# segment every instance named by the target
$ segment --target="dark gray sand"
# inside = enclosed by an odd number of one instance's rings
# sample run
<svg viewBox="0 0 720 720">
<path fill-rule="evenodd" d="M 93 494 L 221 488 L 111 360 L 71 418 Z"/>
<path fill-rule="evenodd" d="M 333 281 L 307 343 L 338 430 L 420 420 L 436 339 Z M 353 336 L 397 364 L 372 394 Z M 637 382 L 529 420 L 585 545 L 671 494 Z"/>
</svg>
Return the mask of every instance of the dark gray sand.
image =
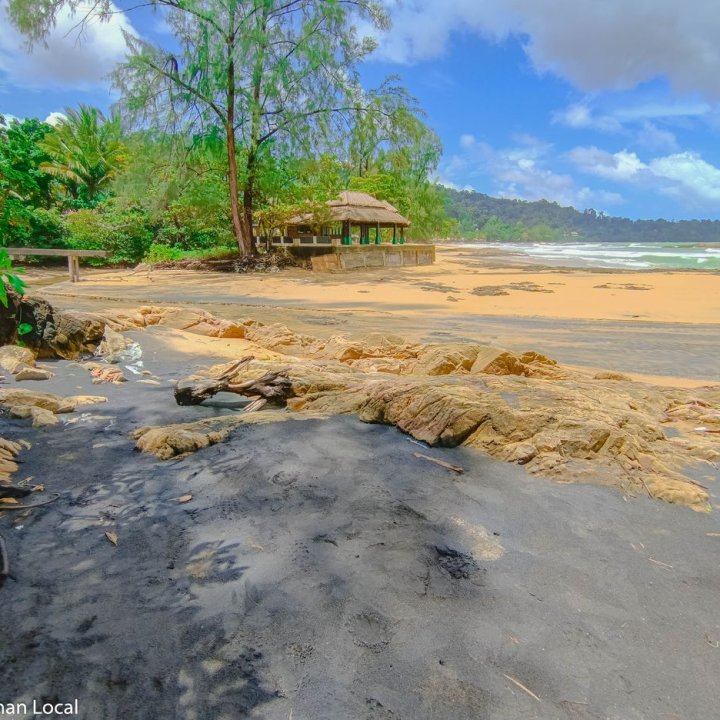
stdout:
<svg viewBox="0 0 720 720">
<path fill-rule="evenodd" d="M 704 720 L 717 717 L 720 688 L 720 543 L 718 518 L 597 487 L 558 485 L 465 450 L 422 450 L 393 428 L 363 424 L 351 417 L 239 427 L 228 442 L 165 464 L 135 451 L 127 433 L 141 424 L 198 419 L 230 409 L 175 407 L 168 379 L 193 369 L 179 355 L 154 365 L 158 347 L 152 333 L 144 333 L 145 364 L 165 381 L 161 387 L 138 383 L 134 376 L 125 386 L 92 385 L 86 372 L 65 362 L 56 363 L 57 379 L 28 387 L 106 395 L 110 401 L 64 417 L 69 423 L 35 432 L 25 422 L 0 418 L 2 435 L 32 440 L 16 479 L 30 476 L 63 497 L 14 527 L 12 512 L 0 519 L 16 580 L 1 588 L 0 702 L 79 700 L 80 717 L 89 720 L 229 720 L 246 717 L 273 720 L 484 720 L 501 719 Z M 467 468 L 461 477 L 412 455 L 419 450 Z M 117 548 L 103 536 L 106 531 L 118 534 Z M 187 505 L 176 502 L 185 493 L 194 495 Z"/>
</svg>

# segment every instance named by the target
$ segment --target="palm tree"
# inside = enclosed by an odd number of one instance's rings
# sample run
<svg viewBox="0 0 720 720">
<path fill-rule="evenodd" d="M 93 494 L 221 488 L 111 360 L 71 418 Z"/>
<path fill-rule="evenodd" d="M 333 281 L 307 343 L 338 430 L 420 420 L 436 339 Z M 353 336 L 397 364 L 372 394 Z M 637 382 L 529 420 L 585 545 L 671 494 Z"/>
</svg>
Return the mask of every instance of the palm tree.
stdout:
<svg viewBox="0 0 720 720">
<path fill-rule="evenodd" d="M 94 202 L 102 191 L 106 189 L 124 163 L 125 153 L 119 116 L 114 115 L 107 119 L 99 109 L 81 105 L 79 110 L 66 109 L 66 117 L 59 122 L 53 131 L 46 136 L 41 145 L 42 149 L 50 156 L 51 160 L 39 166 L 42 171 L 59 179 L 72 198 L 77 199 L 82 193 L 87 201 Z"/>
</svg>

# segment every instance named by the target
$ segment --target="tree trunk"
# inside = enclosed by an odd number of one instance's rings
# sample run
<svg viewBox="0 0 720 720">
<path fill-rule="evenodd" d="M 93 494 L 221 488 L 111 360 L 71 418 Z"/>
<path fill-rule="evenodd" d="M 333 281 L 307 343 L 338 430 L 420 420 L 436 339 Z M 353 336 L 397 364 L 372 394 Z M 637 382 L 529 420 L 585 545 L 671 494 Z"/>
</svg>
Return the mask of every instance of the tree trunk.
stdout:
<svg viewBox="0 0 720 720">
<path fill-rule="evenodd" d="M 230 204 L 233 233 L 239 249 L 244 257 L 251 255 L 253 250 L 252 229 L 248 232 L 240 211 L 237 165 L 235 127 L 235 63 L 230 54 L 227 72 L 228 76 L 227 103 L 226 134 L 228 165 L 228 173 Z"/>
<path fill-rule="evenodd" d="M 247 232 L 243 214 L 240 207 L 238 181 L 235 135 L 233 124 L 233 115 L 231 111 L 227 129 L 227 142 L 228 172 L 230 203 L 233 233 L 239 249 L 243 256 L 248 256 L 252 254 L 252 232 Z"/>
<path fill-rule="evenodd" d="M 251 252 L 257 253 L 253 231 L 253 211 L 254 189 L 255 162 L 252 156 L 248 156 L 247 179 L 243 194 L 243 218 L 245 231 L 251 240 Z"/>
</svg>

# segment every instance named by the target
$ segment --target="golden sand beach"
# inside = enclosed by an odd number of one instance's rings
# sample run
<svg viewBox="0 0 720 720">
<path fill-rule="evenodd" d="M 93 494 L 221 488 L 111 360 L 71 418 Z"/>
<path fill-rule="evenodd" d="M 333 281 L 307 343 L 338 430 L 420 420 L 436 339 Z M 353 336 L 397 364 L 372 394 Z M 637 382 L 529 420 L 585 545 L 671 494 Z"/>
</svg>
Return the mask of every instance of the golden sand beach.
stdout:
<svg viewBox="0 0 720 720">
<path fill-rule="evenodd" d="M 517 351 L 537 350 L 570 364 L 617 370 L 660 383 L 689 384 L 715 379 L 720 343 L 716 330 L 720 320 L 720 274 L 712 272 L 638 272 L 540 267 L 490 261 L 466 249 L 440 246 L 434 266 L 324 274 L 298 269 L 266 274 L 242 274 L 155 270 L 147 267 L 106 271 L 84 270 L 81 283 L 69 284 L 61 274 L 30 273 L 30 290 L 44 295 L 59 307 L 92 310 L 108 307 L 133 308 L 143 304 L 192 304 L 228 319 L 251 317 L 264 322 L 283 322 L 298 331 L 326 337 L 341 332 L 357 338 L 376 331 L 422 342 L 454 341 L 487 342 Z"/>
</svg>

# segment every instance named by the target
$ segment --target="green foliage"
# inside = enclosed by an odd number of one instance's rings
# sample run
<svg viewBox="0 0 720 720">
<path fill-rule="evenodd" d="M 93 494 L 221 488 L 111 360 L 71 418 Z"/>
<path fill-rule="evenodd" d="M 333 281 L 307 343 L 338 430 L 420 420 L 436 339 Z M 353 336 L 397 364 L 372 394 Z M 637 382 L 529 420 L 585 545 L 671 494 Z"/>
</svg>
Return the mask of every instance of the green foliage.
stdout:
<svg viewBox="0 0 720 720">
<path fill-rule="evenodd" d="M 119 116 L 115 115 L 108 119 L 96 108 L 81 106 L 78 110 L 66 109 L 66 116 L 42 141 L 39 146 L 49 158 L 39 166 L 41 170 L 57 180 L 63 197 L 70 207 L 92 207 L 102 199 L 112 180 L 126 161 L 126 151 L 121 139 L 121 128 Z"/>
<path fill-rule="evenodd" d="M 590 208 L 582 212 L 575 209 L 544 200 L 531 202 L 527 201 L 495 198 L 482 193 L 438 188 L 444 197 L 449 216 L 457 221 L 457 234 L 463 237 L 507 241 L 553 242 L 559 241 L 590 242 L 718 242 L 720 238 L 720 221 L 696 220 L 671 222 L 663 220 L 634 220 L 609 216 Z"/>
<path fill-rule="evenodd" d="M 0 118 L 0 243 L 6 246 L 28 246 L 40 244 L 49 247 L 62 246 L 62 229 L 58 212 L 52 209 L 53 199 L 50 178 L 39 167 L 49 158 L 39 145 L 52 130 L 50 126 L 35 120 L 14 121 L 8 125 Z"/>
<path fill-rule="evenodd" d="M 18 294 L 22 295 L 25 290 L 25 284 L 18 275 L 19 270 L 13 271 L 12 264 L 6 250 L 0 248 L 0 304 L 6 307 L 8 306 L 8 301 L 6 285 L 10 285 Z"/>
<path fill-rule="evenodd" d="M 183 253 L 180 249 L 159 243 L 153 243 L 148 250 L 142 260 L 145 263 L 154 263 L 179 260 L 183 258 Z"/>
<path fill-rule="evenodd" d="M 94 209 L 84 209 L 68 213 L 63 217 L 67 235 L 67 243 L 69 247 L 79 249 L 95 249 L 110 251 L 109 263 L 137 263 L 146 255 L 153 241 L 153 229 L 142 212 L 132 210 L 118 211 L 110 203 Z"/>
</svg>

